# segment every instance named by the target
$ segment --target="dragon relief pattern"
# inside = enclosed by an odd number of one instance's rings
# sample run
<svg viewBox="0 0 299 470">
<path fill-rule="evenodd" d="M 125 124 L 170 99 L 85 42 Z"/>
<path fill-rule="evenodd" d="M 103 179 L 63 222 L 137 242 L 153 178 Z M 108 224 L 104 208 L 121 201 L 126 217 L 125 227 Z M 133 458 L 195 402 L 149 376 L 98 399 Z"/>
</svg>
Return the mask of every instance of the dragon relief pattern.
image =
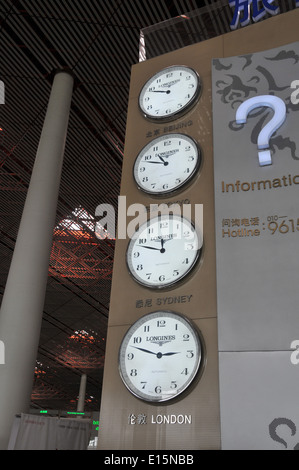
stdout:
<svg viewBox="0 0 299 470">
<path fill-rule="evenodd" d="M 285 100 L 287 116 L 295 112 L 299 112 L 299 105 L 292 104 L 290 82 L 282 86 L 274 76 L 272 64 L 278 64 L 283 69 L 296 66 L 299 61 L 299 53 L 292 49 L 285 49 L 279 51 L 265 52 L 264 61 L 269 61 L 269 68 L 262 65 L 255 65 L 254 54 L 250 54 L 226 59 L 214 59 L 213 62 L 214 71 L 222 73 L 223 79 L 216 80 L 215 86 L 223 104 L 228 105 L 235 111 L 241 103 L 250 98 L 259 94 L 268 94 L 276 95 Z M 273 155 L 278 150 L 289 149 L 291 155 L 294 160 L 299 160 L 299 153 L 296 149 L 296 145 L 295 136 L 284 137 L 280 134 L 273 133 L 270 144 Z M 251 142 L 256 144 L 258 136 L 266 122 L 268 121 L 272 114 L 272 110 L 268 108 L 262 107 L 252 111 L 247 118 L 257 121 L 251 133 Z M 243 128 L 245 124 L 237 124 L 234 119 L 229 122 L 229 128 L 235 132 Z M 299 68 L 295 67 L 293 79 L 299 78 Z M 263 89 L 263 93 L 259 93 L 259 89 Z"/>
</svg>

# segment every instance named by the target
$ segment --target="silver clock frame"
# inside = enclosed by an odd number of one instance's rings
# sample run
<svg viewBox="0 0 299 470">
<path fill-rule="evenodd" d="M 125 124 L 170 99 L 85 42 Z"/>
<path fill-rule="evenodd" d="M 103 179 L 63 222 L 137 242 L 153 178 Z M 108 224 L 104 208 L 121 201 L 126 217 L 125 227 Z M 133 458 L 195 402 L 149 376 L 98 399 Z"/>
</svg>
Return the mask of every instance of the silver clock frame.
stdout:
<svg viewBox="0 0 299 470">
<path fill-rule="evenodd" d="M 152 290 L 157 290 L 170 289 L 184 282 L 189 276 L 199 262 L 203 248 L 203 239 L 201 246 L 200 243 L 201 239 L 199 235 L 196 230 L 194 223 L 187 218 L 181 215 L 173 214 L 161 214 L 148 219 L 147 221 L 140 226 L 138 230 L 134 233 L 134 237 L 130 240 L 127 247 L 125 256 L 126 260 L 126 265 L 132 279 L 139 284 Z M 140 231 L 142 231 L 145 227 L 149 227 L 152 222 L 156 219 L 160 218 L 161 220 L 165 217 L 171 218 L 176 216 L 188 222 L 196 234 L 200 245 L 197 250 L 196 255 L 193 261 L 190 265 L 187 271 L 177 279 L 167 283 L 161 285 L 153 284 L 149 282 L 144 281 L 135 276 L 131 269 L 130 264 L 128 260 L 128 255 L 131 250 L 131 246 L 134 242 L 136 238 L 136 234 Z"/>
<path fill-rule="evenodd" d="M 166 67 L 158 71 L 148 79 L 144 85 L 143 85 L 138 97 L 138 106 L 144 118 L 151 121 L 160 122 L 167 122 L 172 121 L 182 116 L 192 109 L 199 99 L 201 95 L 202 91 L 202 82 L 200 77 L 197 71 L 193 68 L 189 66 L 185 65 L 178 65 L 180 64 Z M 194 94 L 190 100 L 178 110 L 175 111 L 166 116 L 156 116 L 150 113 L 145 110 L 142 104 L 142 99 L 145 93 L 147 88 L 152 81 L 156 80 L 160 76 L 166 73 L 179 68 L 190 71 L 196 78 L 196 89 Z"/>
<path fill-rule="evenodd" d="M 119 348 L 118 359 L 118 367 L 120 376 L 123 383 L 131 394 L 142 401 L 153 403 L 163 403 L 176 400 L 178 398 L 183 398 L 187 389 L 191 390 L 191 385 L 195 383 L 201 376 L 206 363 L 206 351 L 205 342 L 202 334 L 197 325 L 183 314 L 177 312 L 166 310 L 158 310 L 153 312 L 145 314 L 132 324 L 123 337 Z M 135 331 L 143 324 L 152 319 L 164 318 L 167 317 L 177 318 L 181 322 L 185 323 L 194 336 L 197 348 L 197 363 L 190 376 L 186 381 L 183 387 L 180 388 L 179 392 L 170 397 L 154 396 L 143 393 L 134 386 L 125 370 L 124 364 L 126 348 Z"/>
<path fill-rule="evenodd" d="M 133 167 L 133 178 L 139 190 L 143 192 L 152 196 L 162 196 L 174 194 L 179 192 L 183 190 L 190 185 L 195 177 L 199 173 L 202 163 L 203 157 L 201 148 L 198 142 L 192 137 L 186 134 L 180 133 L 169 133 L 157 137 L 153 139 L 144 146 L 139 152 L 135 160 Z M 146 150 L 162 140 L 166 140 L 169 138 L 175 138 L 180 138 L 186 141 L 190 140 L 196 149 L 197 155 L 197 161 L 195 166 L 193 170 L 188 177 L 174 188 L 157 191 L 150 190 L 145 188 L 139 180 L 136 175 L 136 167 L 139 160 L 146 151 Z"/>
</svg>

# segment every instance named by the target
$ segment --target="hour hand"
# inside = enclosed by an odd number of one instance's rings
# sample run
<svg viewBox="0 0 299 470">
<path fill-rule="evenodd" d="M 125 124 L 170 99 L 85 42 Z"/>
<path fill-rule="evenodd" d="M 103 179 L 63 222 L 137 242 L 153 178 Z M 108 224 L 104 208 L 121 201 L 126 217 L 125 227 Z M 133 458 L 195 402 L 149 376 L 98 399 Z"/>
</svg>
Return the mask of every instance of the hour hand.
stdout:
<svg viewBox="0 0 299 470">
<path fill-rule="evenodd" d="M 169 353 L 164 353 L 161 355 L 165 356 L 169 356 L 180 353 L 178 352 L 167 352 Z"/>
</svg>

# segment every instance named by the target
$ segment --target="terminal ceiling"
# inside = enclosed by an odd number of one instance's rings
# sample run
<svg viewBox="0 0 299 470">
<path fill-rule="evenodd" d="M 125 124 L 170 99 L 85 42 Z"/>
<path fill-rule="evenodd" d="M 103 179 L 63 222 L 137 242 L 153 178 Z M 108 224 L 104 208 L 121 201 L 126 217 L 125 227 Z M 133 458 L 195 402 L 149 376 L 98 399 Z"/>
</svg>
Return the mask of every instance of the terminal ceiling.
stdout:
<svg viewBox="0 0 299 470">
<path fill-rule="evenodd" d="M 5 83 L 5 105 L 0 106 L 0 301 L 3 294 L 48 101 L 54 69 L 69 69 L 74 73 L 76 83 L 73 95 L 50 261 L 41 332 L 31 399 L 33 409 L 45 408 L 59 410 L 76 410 L 81 374 L 87 373 L 86 411 L 99 411 L 100 401 L 115 241 L 98 238 L 95 233 L 95 208 L 102 203 L 112 204 L 116 209 L 120 186 L 131 66 L 139 61 L 139 43 L 141 30 L 149 34 L 151 26 L 182 15 L 172 28 L 165 22 L 159 34 L 163 34 L 158 41 L 149 39 L 146 51 L 147 58 L 229 32 L 232 12 L 226 0 L 48 0 L 0 0 L 0 79 Z M 279 1 L 281 13 L 293 8 L 294 0 Z M 188 19 L 197 12 L 197 22 L 189 30 Z"/>
</svg>

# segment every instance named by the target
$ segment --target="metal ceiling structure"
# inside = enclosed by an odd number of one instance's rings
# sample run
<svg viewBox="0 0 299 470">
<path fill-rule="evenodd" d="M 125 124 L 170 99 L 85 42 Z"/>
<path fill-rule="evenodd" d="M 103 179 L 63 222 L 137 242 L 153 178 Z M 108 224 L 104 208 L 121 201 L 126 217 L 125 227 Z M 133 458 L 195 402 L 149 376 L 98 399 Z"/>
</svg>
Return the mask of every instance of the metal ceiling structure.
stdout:
<svg viewBox="0 0 299 470">
<path fill-rule="evenodd" d="M 120 186 L 131 66 L 139 61 L 139 43 L 141 29 L 146 36 L 146 50 L 147 58 L 196 42 L 208 39 L 230 31 L 232 12 L 227 0 L 84 0 L 0 0 L 0 80 L 5 84 L 5 104 L 0 106 L 0 299 L 3 294 L 48 101 L 54 69 L 68 68 L 73 72 L 76 82 L 72 103 L 49 270 L 41 333 L 32 392 L 32 409 L 76 410 L 81 374 L 87 374 L 86 411 L 99 411 L 101 389 L 115 240 L 101 239 L 95 234 L 95 208 L 102 203 L 110 203 L 116 208 Z M 294 0 L 279 1 L 282 13 L 294 8 Z M 194 14 L 198 22 L 189 29 L 188 20 Z M 176 16 L 178 21 L 166 22 Z M 156 30 L 149 27 L 158 24 Z"/>
</svg>

